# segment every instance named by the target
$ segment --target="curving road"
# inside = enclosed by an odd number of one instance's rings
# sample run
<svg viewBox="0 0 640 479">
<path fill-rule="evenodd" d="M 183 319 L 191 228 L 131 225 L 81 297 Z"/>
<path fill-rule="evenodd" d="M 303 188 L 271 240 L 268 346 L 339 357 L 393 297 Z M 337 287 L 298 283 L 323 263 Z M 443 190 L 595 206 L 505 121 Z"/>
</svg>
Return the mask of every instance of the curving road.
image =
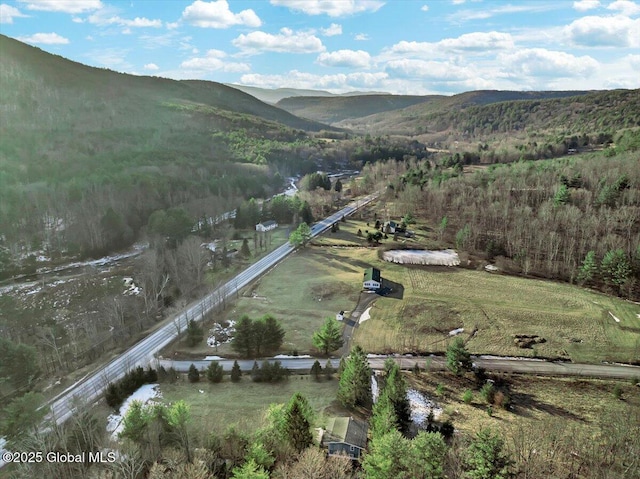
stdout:
<svg viewBox="0 0 640 479">
<path fill-rule="evenodd" d="M 190 306 L 176 317 L 107 364 L 68 388 L 48 403 L 51 411 L 50 417 L 58 423 L 66 421 L 74 412 L 74 398 L 79 398 L 84 402 L 94 401 L 100 396 L 108 384 L 119 379 L 128 371 L 137 366 L 146 366 L 154 360 L 156 353 L 176 339 L 178 330 L 185 331 L 189 320 L 198 321 L 228 298 L 232 297 L 244 287 L 265 273 L 296 249 L 286 243 L 250 266 L 228 282 Z M 319 235 L 344 216 L 348 216 L 376 198 L 376 193 L 351 203 L 341 210 L 311 227 L 312 236 Z"/>
<path fill-rule="evenodd" d="M 472 357 L 475 366 L 489 371 L 518 373 L 551 376 L 578 376 L 598 378 L 628 379 L 640 378 L 640 366 L 635 366 L 619 364 L 584 364 L 495 357 Z M 394 359 L 402 369 L 408 370 L 413 368 L 416 363 L 423 369 L 427 367 L 431 370 L 446 370 L 446 358 L 438 356 L 423 357 L 403 356 L 369 356 L 369 363 L 372 369 L 377 370 L 383 369 L 385 360 L 390 357 Z M 187 372 L 192 362 L 199 369 L 206 369 L 211 361 L 207 360 L 195 361 L 177 361 L 160 359 L 157 363 L 167 369 L 172 367 L 181 372 Z M 294 371 L 309 370 L 317 358 L 289 358 L 278 359 L 284 367 Z M 238 360 L 240 367 L 243 371 L 250 371 L 253 365 L 254 360 Z M 231 370 L 234 360 L 219 360 L 218 363 L 222 365 L 224 370 Z M 339 359 L 331 358 L 332 366 L 337 369 L 339 363 Z M 326 363 L 326 359 L 319 359 L 322 366 Z M 266 361 L 275 361 L 275 359 L 266 359 Z M 264 360 L 258 360 L 259 366 Z"/>
</svg>

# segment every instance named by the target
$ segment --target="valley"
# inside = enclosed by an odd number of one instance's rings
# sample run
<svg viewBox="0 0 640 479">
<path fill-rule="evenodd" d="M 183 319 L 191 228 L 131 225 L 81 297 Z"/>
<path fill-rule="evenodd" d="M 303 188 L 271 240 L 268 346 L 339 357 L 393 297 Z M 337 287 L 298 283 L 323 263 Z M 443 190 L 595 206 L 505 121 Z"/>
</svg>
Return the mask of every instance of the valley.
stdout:
<svg viewBox="0 0 640 479">
<path fill-rule="evenodd" d="M 387 31 L 394 14 L 411 21 L 393 2 L 246 2 L 246 9 L 222 0 L 174 3 L 48 2 L 34 0 L 1 5 L 0 52 L 0 478 L 121 479 L 622 479 L 640 477 L 640 94 L 633 34 L 620 45 L 580 46 L 578 23 L 556 27 L 557 49 L 576 47 L 582 56 L 543 49 L 527 30 L 464 33 L 436 40 L 442 19 L 454 31 L 499 21 L 500 15 L 541 15 L 562 8 L 580 23 L 586 10 L 621 34 L 640 12 L 635 2 L 574 2 L 573 8 L 547 5 L 500 8 L 468 2 L 403 3 L 428 19 L 415 30 Z M 38 22 L 54 30 L 54 16 L 67 22 L 68 32 L 19 34 L 20 27 Z M 381 10 L 391 16 L 374 28 L 361 20 Z M 25 463 L 21 459 L 38 450 L 55 459 Z M 607 64 L 603 55 L 620 47 L 626 54 Z M 606 8 L 615 14 L 598 18 L 595 9 Z M 435 12 L 449 8 L 460 21 Z"/>
</svg>

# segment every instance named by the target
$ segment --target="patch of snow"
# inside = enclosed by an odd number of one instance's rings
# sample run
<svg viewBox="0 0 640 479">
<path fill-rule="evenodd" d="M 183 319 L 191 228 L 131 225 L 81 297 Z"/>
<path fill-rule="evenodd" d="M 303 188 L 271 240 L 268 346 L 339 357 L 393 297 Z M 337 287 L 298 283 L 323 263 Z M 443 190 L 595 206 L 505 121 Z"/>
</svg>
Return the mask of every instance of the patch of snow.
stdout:
<svg viewBox="0 0 640 479">
<path fill-rule="evenodd" d="M 495 272 L 499 271 L 499 268 L 494 265 L 489 264 L 484 267 L 485 271 L 490 272 Z"/>
<path fill-rule="evenodd" d="M 39 262 L 48 262 L 52 260 L 46 256 L 42 255 L 38 255 L 36 258 L 36 261 Z"/>
<path fill-rule="evenodd" d="M 501 356 L 485 355 L 481 355 L 477 358 L 484 359 L 501 359 L 512 360 L 533 361 L 546 361 L 543 359 L 536 358 L 518 357 L 505 357 Z"/>
<path fill-rule="evenodd" d="M 336 320 L 339 321 L 343 321 L 344 319 L 344 315 L 339 313 L 337 314 L 336 315 Z"/>
<path fill-rule="evenodd" d="M 640 313 L 638 313 L 636 314 L 637 318 L 639 318 L 640 320 Z"/>
<path fill-rule="evenodd" d="M 111 414 L 107 419 L 107 431 L 110 432 L 113 439 L 117 439 L 120 432 L 122 431 L 123 427 L 122 421 L 133 401 L 139 401 L 144 404 L 151 403 L 155 403 L 154 399 L 162 397 L 158 384 L 147 384 L 142 386 L 126 399 L 120 408 L 118 414 Z"/>
<path fill-rule="evenodd" d="M 202 247 L 210 251 L 215 253 L 216 249 L 216 242 L 210 242 L 206 243 L 202 243 L 201 246 Z"/>
<path fill-rule="evenodd" d="M 280 354 L 275 356 L 274 355 L 273 359 L 292 359 L 299 358 L 309 359 L 312 357 L 309 355 L 300 355 L 296 356 L 290 355 Z"/>
<path fill-rule="evenodd" d="M 5 461 L 2 460 L 2 456 L 3 456 L 5 452 L 9 452 L 5 449 L 6 442 L 5 438 L 0 436 L 0 468 L 1 468 L 6 464 Z"/>
<path fill-rule="evenodd" d="M 384 252 L 382 256 L 385 261 L 403 264 L 440 265 L 449 266 L 458 266 L 460 263 L 459 255 L 453 250 L 447 249 L 438 251 L 420 250 L 392 250 Z"/>
<path fill-rule="evenodd" d="M 616 317 L 616 316 L 612 314 L 614 313 L 609 312 L 609 313 L 611 316 L 615 321 L 615 322 L 620 323 L 620 319 Z"/>
<path fill-rule="evenodd" d="M 379 395 L 379 389 L 375 373 L 371 376 L 371 383 L 372 399 L 374 403 L 376 403 Z"/>
<path fill-rule="evenodd" d="M 200 389 L 198 390 L 200 394 L 203 394 L 204 392 L 205 391 Z"/>
<path fill-rule="evenodd" d="M 223 360 L 226 359 L 219 356 L 217 356 L 213 355 L 215 356 L 207 356 L 203 359 L 206 360 Z"/>
<path fill-rule="evenodd" d="M 128 288 L 122 293 L 125 295 L 139 295 L 142 289 L 140 287 L 136 286 L 131 277 L 126 277 L 124 279 L 123 278 L 124 286 Z"/>
<path fill-rule="evenodd" d="M 449 332 L 449 336 L 455 336 L 464 332 L 464 328 L 458 328 Z"/>
<path fill-rule="evenodd" d="M 431 412 L 434 419 L 438 419 L 443 412 L 443 409 L 434 402 L 425 397 L 422 393 L 414 389 L 407 389 L 407 398 L 409 401 L 411 413 L 411 419 L 416 425 L 421 426 L 425 425 Z"/>
<path fill-rule="evenodd" d="M 367 320 L 370 319 L 370 311 L 371 307 L 369 307 L 363 312 L 359 320 L 359 323 L 362 323 Z"/>
<path fill-rule="evenodd" d="M 219 346 L 219 345 L 231 342 L 233 338 L 233 334 L 235 333 L 235 326 L 236 322 L 232 320 L 228 321 L 229 325 L 225 328 L 219 323 L 215 323 L 213 327 L 209 331 L 209 335 L 207 341 L 208 346 L 213 347 Z"/>
<path fill-rule="evenodd" d="M 385 358 L 389 357 L 388 355 L 378 354 L 367 354 L 367 358 L 371 359 L 380 358 Z"/>
</svg>

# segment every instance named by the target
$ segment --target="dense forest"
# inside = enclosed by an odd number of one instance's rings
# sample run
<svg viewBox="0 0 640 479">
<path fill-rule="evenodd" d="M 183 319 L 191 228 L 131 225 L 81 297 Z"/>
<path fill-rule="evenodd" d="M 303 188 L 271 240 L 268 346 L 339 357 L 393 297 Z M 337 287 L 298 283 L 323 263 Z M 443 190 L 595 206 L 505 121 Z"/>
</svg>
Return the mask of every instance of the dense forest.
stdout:
<svg viewBox="0 0 640 479">
<path fill-rule="evenodd" d="M 622 136 L 618 145 L 602 152 L 553 160 L 523 161 L 500 165 L 494 165 L 465 174 L 460 163 L 451 164 L 451 156 L 446 156 L 438 163 L 430 161 L 398 164 L 394 162 L 374 165 L 363 170 L 366 182 L 384 184 L 391 201 L 397 201 L 416 216 L 427 219 L 445 242 L 486 261 L 494 262 L 505 272 L 563 280 L 596 287 L 610 293 L 637 300 L 640 296 L 640 172 L 639 163 L 640 137 L 638 131 Z"/>
</svg>

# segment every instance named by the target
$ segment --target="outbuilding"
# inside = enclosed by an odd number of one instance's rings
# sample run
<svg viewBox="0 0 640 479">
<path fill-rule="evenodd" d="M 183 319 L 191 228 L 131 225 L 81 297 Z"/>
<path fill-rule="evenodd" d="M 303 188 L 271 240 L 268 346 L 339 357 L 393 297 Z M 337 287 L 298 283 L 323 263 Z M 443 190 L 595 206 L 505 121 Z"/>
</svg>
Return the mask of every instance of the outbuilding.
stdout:
<svg viewBox="0 0 640 479">
<path fill-rule="evenodd" d="M 322 430 L 321 442 L 322 446 L 327 448 L 328 456 L 337 455 L 346 455 L 353 460 L 358 460 L 361 456 L 366 447 L 367 441 L 368 424 L 364 421 L 357 420 L 351 417 L 333 417 L 328 420 L 326 429 Z"/>
<path fill-rule="evenodd" d="M 258 223 L 255 228 L 257 232 L 267 232 L 272 230 L 278 227 L 278 223 L 275 221 L 271 220 L 260 223 Z"/>
</svg>

